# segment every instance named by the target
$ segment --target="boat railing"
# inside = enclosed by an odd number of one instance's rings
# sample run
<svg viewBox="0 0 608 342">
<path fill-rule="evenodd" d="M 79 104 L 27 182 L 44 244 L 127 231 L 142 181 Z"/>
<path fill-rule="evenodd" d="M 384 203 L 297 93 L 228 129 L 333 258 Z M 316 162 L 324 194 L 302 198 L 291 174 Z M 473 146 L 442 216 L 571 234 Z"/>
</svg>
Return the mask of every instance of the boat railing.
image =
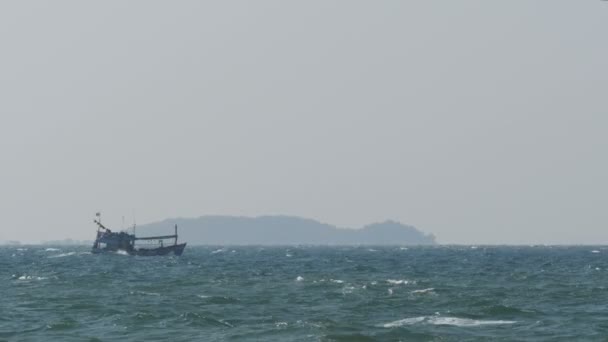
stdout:
<svg viewBox="0 0 608 342">
<path fill-rule="evenodd" d="M 157 240 L 172 239 L 176 239 L 177 237 L 177 235 L 168 235 L 164 236 L 160 236 L 142 237 L 136 237 L 135 240 Z"/>
</svg>

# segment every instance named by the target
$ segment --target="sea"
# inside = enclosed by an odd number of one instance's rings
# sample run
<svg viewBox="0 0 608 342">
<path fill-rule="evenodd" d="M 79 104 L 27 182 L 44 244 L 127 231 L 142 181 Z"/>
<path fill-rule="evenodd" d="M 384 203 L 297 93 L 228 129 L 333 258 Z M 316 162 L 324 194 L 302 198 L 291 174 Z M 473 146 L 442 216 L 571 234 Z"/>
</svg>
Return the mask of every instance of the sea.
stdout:
<svg viewBox="0 0 608 342">
<path fill-rule="evenodd" d="M 608 246 L 434 246 L 422 247 L 400 246 L 338 246 L 331 247 L 309 246 L 188 246 L 181 257 L 138 257 L 117 253 L 98 255 L 90 253 L 90 246 L 0 246 L 0 341 L 608 341 Z"/>
</svg>

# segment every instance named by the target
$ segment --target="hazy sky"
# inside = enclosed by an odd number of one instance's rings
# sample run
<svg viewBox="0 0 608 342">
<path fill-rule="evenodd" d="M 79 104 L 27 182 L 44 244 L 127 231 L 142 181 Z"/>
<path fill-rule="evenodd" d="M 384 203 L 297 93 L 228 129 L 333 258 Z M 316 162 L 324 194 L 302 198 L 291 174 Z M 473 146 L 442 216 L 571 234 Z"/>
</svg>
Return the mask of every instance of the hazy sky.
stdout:
<svg viewBox="0 0 608 342">
<path fill-rule="evenodd" d="M 144 223 L 171 217 L 193 217 L 211 214 L 249 215 L 282 214 L 303 216 L 346 227 L 358 227 L 374 221 L 394 219 L 436 234 L 441 243 L 608 243 L 608 2 L 593 0 L 425 1 L 143 1 L 5 1 L 0 3 L 0 240 L 36 241 L 56 238 L 93 239 L 95 212 L 101 211 L 105 222 L 120 228 L 122 217 Z"/>
</svg>

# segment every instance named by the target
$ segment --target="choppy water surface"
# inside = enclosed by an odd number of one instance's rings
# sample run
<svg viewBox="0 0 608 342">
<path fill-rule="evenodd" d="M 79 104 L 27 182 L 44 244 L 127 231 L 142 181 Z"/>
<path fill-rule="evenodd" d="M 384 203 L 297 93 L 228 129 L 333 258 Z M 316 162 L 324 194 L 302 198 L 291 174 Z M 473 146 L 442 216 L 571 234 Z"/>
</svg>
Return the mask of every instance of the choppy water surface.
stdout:
<svg viewBox="0 0 608 342">
<path fill-rule="evenodd" d="M 0 340 L 19 341 L 41 340 L 82 341 L 202 340 L 349 341 L 378 341 L 545 340 L 604 340 L 608 335 L 608 248 L 600 247 L 215 247 L 187 247 L 183 257 L 134 257 L 120 254 L 90 255 L 87 247 L 0 247 Z"/>
</svg>

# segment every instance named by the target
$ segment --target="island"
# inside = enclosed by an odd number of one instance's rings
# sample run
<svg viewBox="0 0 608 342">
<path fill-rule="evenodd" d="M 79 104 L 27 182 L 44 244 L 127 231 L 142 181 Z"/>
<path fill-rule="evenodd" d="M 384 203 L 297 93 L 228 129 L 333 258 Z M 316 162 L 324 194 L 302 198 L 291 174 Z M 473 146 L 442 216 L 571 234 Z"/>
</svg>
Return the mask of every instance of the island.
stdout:
<svg viewBox="0 0 608 342">
<path fill-rule="evenodd" d="M 137 234 L 142 236 L 163 234 L 171 227 L 177 224 L 179 228 L 179 237 L 181 241 L 186 241 L 192 245 L 433 245 L 437 243 L 434 234 L 425 234 L 414 227 L 390 220 L 379 223 L 370 224 L 358 229 L 346 228 L 341 228 L 311 219 L 291 216 L 270 216 L 248 217 L 226 216 L 203 216 L 196 218 L 174 218 L 138 226 Z"/>
</svg>

